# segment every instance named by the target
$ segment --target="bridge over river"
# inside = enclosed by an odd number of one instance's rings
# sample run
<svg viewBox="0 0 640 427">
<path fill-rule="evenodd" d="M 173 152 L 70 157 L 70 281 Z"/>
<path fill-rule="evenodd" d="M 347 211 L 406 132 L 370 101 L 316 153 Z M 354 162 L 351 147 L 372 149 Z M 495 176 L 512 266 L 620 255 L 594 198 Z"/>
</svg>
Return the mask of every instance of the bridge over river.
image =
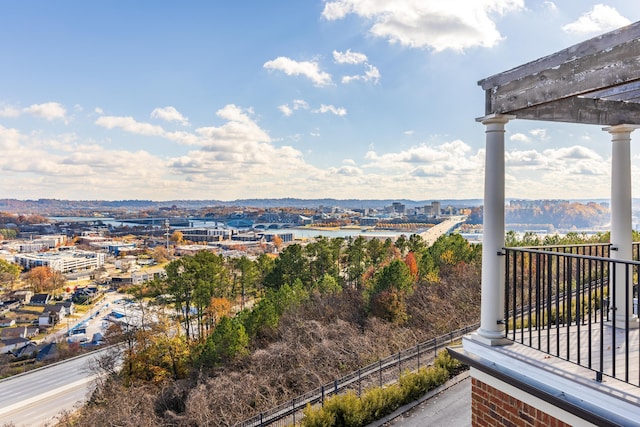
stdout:
<svg viewBox="0 0 640 427">
<path fill-rule="evenodd" d="M 448 218 L 424 232 L 419 234 L 429 247 L 441 236 L 448 233 L 454 229 L 460 224 L 466 220 L 466 216 L 454 216 L 449 218 Z"/>
</svg>

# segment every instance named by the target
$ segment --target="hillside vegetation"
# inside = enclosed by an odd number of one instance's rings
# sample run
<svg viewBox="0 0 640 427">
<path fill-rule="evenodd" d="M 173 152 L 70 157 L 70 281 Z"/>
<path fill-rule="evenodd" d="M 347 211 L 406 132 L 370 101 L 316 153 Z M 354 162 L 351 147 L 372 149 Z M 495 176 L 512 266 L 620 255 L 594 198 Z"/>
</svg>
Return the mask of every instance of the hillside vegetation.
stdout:
<svg viewBox="0 0 640 427">
<path fill-rule="evenodd" d="M 135 298 L 151 301 L 158 295 L 174 301 L 170 311 L 181 316 L 167 316 L 151 326 L 128 331 L 111 328 L 110 339 L 124 341 L 125 357 L 121 370 L 116 372 L 112 359 L 104 358 L 95 368 L 106 374 L 89 402 L 77 415 L 61 421 L 63 425 L 174 426 L 220 426 L 231 425 L 372 362 L 420 342 L 477 321 L 479 317 L 480 285 L 480 247 L 471 245 L 459 235 L 444 236 L 428 249 L 417 234 L 394 242 L 362 239 L 320 239 L 305 246 L 295 244 L 285 247 L 276 259 L 265 255 L 254 261 L 244 258 L 228 260 L 205 251 L 173 261 L 167 266 L 167 279 L 129 290 Z M 233 307 L 244 303 L 246 308 L 235 315 Z"/>
</svg>

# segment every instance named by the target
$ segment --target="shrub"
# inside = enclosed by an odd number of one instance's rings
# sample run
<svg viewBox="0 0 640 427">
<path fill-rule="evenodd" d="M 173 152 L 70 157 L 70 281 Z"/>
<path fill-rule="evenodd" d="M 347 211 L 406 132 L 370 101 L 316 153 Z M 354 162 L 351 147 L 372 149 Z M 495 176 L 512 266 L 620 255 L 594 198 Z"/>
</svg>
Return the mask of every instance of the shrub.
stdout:
<svg viewBox="0 0 640 427">
<path fill-rule="evenodd" d="M 446 351 L 441 351 L 436 358 L 433 366 L 422 368 L 415 372 L 407 372 L 401 375 L 399 382 L 386 387 L 375 387 L 367 390 L 360 399 L 352 390 L 340 395 L 333 396 L 325 400 L 323 407 L 314 408 L 308 405 L 304 411 L 304 417 L 301 423 L 303 427 L 330 427 L 334 426 L 347 427 L 355 427 L 364 426 L 391 413 L 401 406 L 416 400 L 426 393 L 447 381 L 450 376 L 461 368 L 462 364 L 451 357 Z"/>
</svg>

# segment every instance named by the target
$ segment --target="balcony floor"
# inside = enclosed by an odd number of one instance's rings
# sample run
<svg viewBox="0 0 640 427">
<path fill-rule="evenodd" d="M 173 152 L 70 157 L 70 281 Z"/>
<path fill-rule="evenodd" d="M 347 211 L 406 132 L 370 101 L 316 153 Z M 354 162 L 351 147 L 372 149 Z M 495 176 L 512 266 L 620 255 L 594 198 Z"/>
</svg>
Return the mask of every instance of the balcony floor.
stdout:
<svg viewBox="0 0 640 427">
<path fill-rule="evenodd" d="M 600 369 L 600 332 L 601 324 L 581 325 L 561 326 L 557 329 L 541 330 L 539 336 L 537 330 L 524 330 L 524 338 L 521 330 L 516 330 L 516 340 L 523 342 L 494 348 L 493 349 L 511 358 L 537 367 L 548 372 L 606 393 L 615 395 L 633 404 L 640 405 L 640 329 L 630 329 L 627 341 L 624 329 L 614 328 L 606 322 L 602 327 L 604 340 L 603 347 L 602 369 Z M 601 383 L 596 380 L 596 372 L 601 370 L 603 374 Z M 509 331 L 508 337 L 511 341 L 513 331 Z M 628 371 L 625 363 L 628 353 Z"/>
</svg>

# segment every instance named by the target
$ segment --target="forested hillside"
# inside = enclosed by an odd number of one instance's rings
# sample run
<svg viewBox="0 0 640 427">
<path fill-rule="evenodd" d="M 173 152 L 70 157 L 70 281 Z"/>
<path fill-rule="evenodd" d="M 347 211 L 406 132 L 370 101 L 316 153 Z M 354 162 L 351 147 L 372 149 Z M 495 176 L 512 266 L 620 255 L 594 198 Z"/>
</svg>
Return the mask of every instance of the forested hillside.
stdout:
<svg viewBox="0 0 640 427">
<path fill-rule="evenodd" d="M 584 203 L 552 200 L 541 200 L 539 201 L 513 201 L 505 208 L 506 222 L 509 229 L 520 229 L 525 230 L 539 227 L 552 231 L 556 229 L 565 230 L 574 228 L 589 228 L 606 225 L 609 221 L 610 213 L 608 207 L 599 203 L 591 202 Z M 482 207 L 473 209 L 471 214 L 467 221 L 472 224 L 482 224 Z"/>
<path fill-rule="evenodd" d="M 159 296 L 175 301 L 169 312 L 183 314 L 176 319 L 171 315 L 147 327 L 129 331 L 111 329 L 110 339 L 124 341 L 126 350 L 122 371 L 115 373 L 111 359 L 102 360 L 97 369 L 108 374 L 79 415 L 62 423 L 66 425 L 117 425 L 121 426 L 190 425 L 230 425 L 406 347 L 477 321 L 479 317 L 480 285 L 480 247 L 472 245 L 458 235 L 444 236 L 428 249 L 417 234 L 408 239 L 402 238 L 395 242 L 363 239 L 320 239 L 303 247 L 298 244 L 287 246 L 276 259 L 265 255 L 254 261 L 245 258 L 227 259 L 205 252 L 172 261 L 167 267 L 168 279 L 129 290 L 136 298 L 155 302 Z M 232 307 L 243 304 L 246 308 L 235 315 Z"/>
</svg>

